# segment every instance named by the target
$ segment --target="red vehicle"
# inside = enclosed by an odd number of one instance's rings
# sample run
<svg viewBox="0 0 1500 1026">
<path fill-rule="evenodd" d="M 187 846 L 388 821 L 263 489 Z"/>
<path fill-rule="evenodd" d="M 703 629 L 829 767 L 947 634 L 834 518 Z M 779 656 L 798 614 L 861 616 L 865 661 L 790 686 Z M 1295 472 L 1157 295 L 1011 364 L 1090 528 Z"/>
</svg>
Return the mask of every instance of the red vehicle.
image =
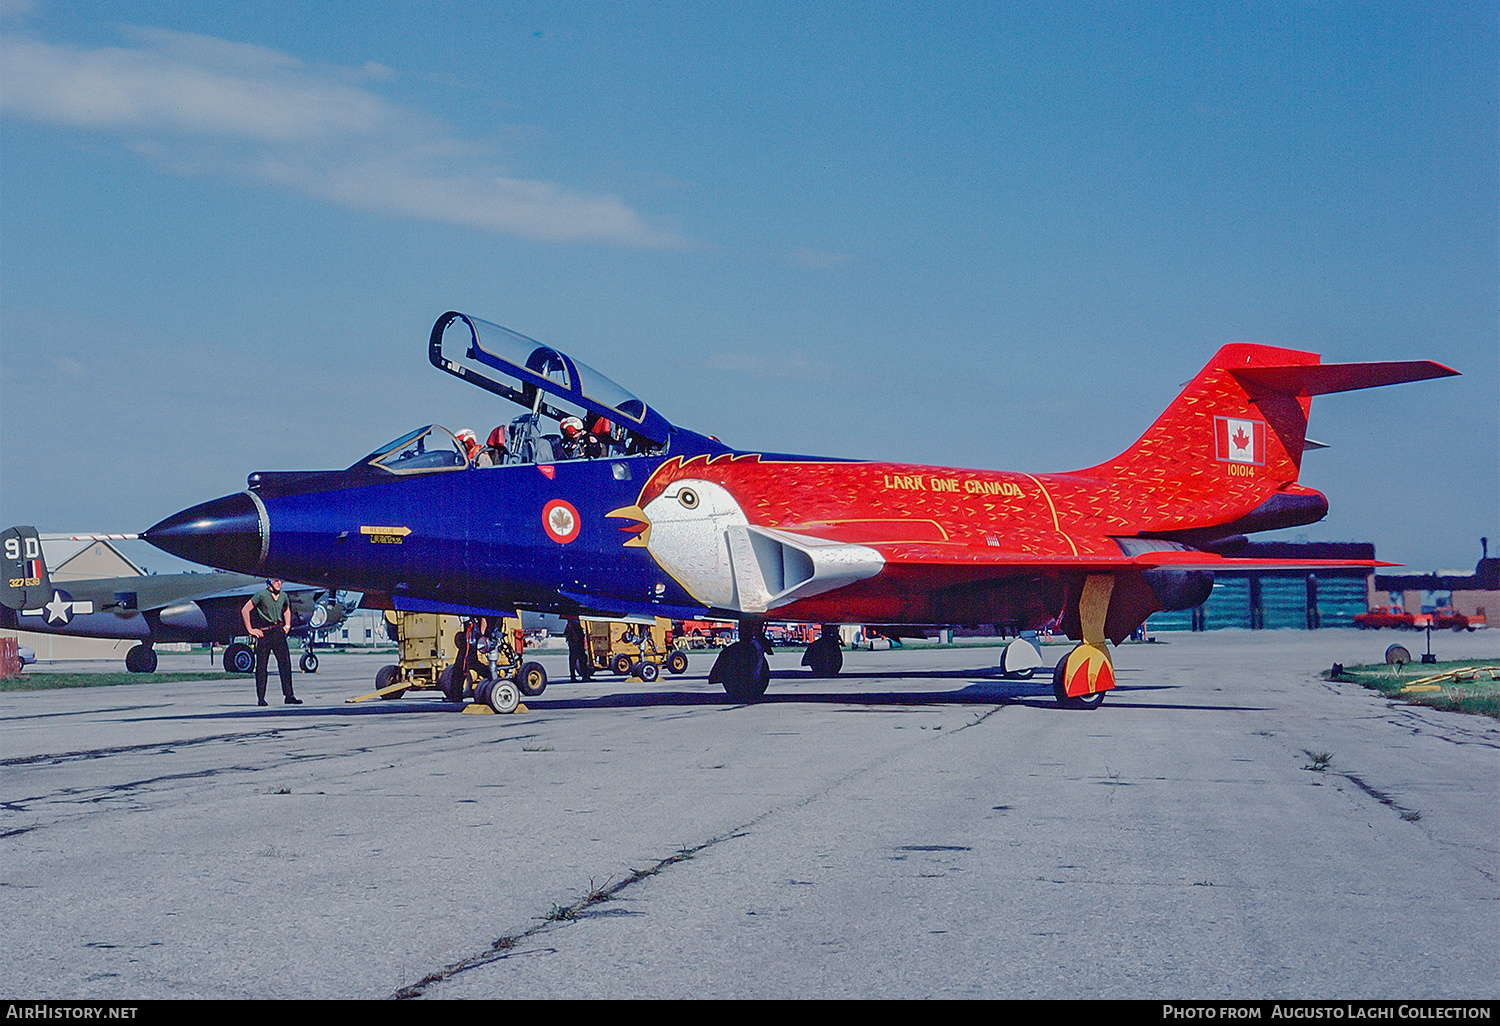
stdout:
<svg viewBox="0 0 1500 1026">
<path fill-rule="evenodd" d="M 1431 625 L 1436 629 L 1442 629 L 1449 628 L 1456 632 L 1467 630 L 1471 632 L 1480 627 L 1487 626 L 1483 615 L 1469 616 L 1458 612 L 1450 607 L 1435 609 L 1431 615 Z"/>
<path fill-rule="evenodd" d="M 1425 614 L 1408 614 L 1400 605 L 1373 607 L 1369 612 L 1354 616 L 1354 625 L 1361 629 L 1378 629 L 1382 628 L 1405 629 L 1421 629 L 1428 625 L 1429 617 Z"/>
</svg>

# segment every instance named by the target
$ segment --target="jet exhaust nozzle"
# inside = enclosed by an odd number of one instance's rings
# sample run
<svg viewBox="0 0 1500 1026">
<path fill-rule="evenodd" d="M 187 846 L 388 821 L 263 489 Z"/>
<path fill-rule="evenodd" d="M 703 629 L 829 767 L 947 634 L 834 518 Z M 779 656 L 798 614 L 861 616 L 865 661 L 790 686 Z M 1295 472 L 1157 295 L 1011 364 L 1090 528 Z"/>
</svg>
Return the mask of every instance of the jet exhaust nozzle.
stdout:
<svg viewBox="0 0 1500 1026">
<path fill-rule="evenodd" d="M 264 508 L 258 500 L 248 492 L 241 492 L 200 504 L 172 515 L 147 530 L 142 537 L 155 546 L 181 558 L 205 565 L 251 574 L 259 573 L 264 565 L 269 532 Z"/>
</svg>

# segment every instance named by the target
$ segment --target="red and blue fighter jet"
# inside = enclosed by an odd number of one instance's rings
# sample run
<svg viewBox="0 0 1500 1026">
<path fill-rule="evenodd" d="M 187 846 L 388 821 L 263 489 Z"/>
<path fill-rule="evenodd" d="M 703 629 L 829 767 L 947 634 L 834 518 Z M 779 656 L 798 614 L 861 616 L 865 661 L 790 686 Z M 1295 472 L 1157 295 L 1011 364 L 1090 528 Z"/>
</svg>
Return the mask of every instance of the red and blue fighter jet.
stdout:
<svg viewBox="0 0 1500 1026">
<path fill-rule="evenodd" d="M 1322 364 L 1317 354 L 1250 344 L 1224 346 L 1135 444 L 1112 460 L 1069 473 L 1025 474 L 738 451 L 674 425 L 611 380 L 559 351 L 483 320 L 449 311 L 433 326 L 428 349 L 433 365 L 516 403 L 521 410 L 477 457 L 451 433 L 435 424 L 410 433 L 338 472 L 253 472 L 246 490 L 177 512 L 144 533 L 158 547 L 198 563 L 383 596 L 395 609 L 491 614 L 518 608 L 572 615 L 641 615 L 739 619 L 741 640 L 723 651 L 709 676 L 738 701 L 763 696 L 769 679 L 762 628 L 765 620 L 878 625 L 893 635 L 952 624 L 1035 630 L 1049 623 L 1080 643 L 1054 669 L 1054 692 L 1063 705 L 1094 707 L 1115 683 L 1110 651 L 1157 610 L 1195 607 L 1207 597 L 1215 568 L 1351 565 L 1348 561 L 1236 559 L 1247 533 L 1314 523 L 1328 511 L 1325 496 L 1297 483 L 1311 396 L 1456 374 L 1428 361 Z M 817 675 L 836 675 L 842 659 L 836 635 L 827 629 L 803 659 Z"/>
</svg>

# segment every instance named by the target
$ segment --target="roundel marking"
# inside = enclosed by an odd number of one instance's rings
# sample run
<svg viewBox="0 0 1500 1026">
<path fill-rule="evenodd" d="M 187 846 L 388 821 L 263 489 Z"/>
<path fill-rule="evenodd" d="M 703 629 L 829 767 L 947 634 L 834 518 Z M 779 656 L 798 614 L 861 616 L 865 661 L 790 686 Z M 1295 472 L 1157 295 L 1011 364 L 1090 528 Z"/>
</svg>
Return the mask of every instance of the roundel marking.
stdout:
<svg viewBox="0 0 1500 1026">
<path fill-rule="evenodd" d="M 70 595 L 66 592 L 56 588 L 53 593 L 51 601 L 44 606 L 46 623 L 50 625 L 57 624 L 64 626 L 69 624 L 75 613 L 74 604 Z"/>
<path fill-rule="evenodd" d="M 580 531 L 581 523 L 577 510 L 571 503 L 561 499 L 554 499 L 547 503 L 542 510 L 542 520 L 544 529 L 550 538 L 560 544 L 566 544 L 576 539 Z"/>
</svg>

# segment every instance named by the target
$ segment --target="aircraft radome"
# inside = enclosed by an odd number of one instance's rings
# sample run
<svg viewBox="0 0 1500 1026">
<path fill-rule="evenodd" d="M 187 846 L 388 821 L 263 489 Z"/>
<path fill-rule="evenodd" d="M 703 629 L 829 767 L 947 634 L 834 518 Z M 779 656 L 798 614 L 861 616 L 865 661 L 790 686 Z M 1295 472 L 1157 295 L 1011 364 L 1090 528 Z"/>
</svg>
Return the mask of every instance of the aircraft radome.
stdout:
<svg viewBox="0 0 1500 1026">
<path fill-rule="evenodd" d="M 1323 364 L 1317 354 L 1250 344 L 1224 345 L 1135 444 L 1102 464 L 1066 473 L 1010 473 L 742 451 L 675 425 L 611 380 L 557 350 L 483 320 L 449 311 L 436 321 L 428 345 L 432 365 L 519 405 L 520 413 L 490 435 L 491 446 L 476 454 L 445 428 L 428 425 L 379 448 L 339 472 L 252 472 L 247 489 L 173 514 L 144 533 L 148 542 L 197 563 L 364 592 L 397 609 L 489 614 L 519 608 L 557 613 L 739 619 L 742 639 L 722 652 L 710 674 L 735 700 L 756 700 L 768 687 L 764 620 L 877 625 L 895 635 L 945 625 L 993 624 L 1016 631 L 1049 624 L 1079 643 L 1054 670 L 1054 692 L 1062 705 L 1093 707 L 1115 683 L 1110 651 L 1157 610 L 1190 608 L 1206 598 L 1215 568 L 1374 565 L 1336 561 L 1235 559 L 1246 534 L 1313 523 L 1328 511 L 1324 495 L 1297 483 L 1311 396 L 1456 374 L 1430 361 Z M 816 675 L 835 675 L 843 661 L 835 634 L 828 630 L 805 654 Z M 461 361 L 444 353 L 453 340 L 465 349 Z"/>
<path fill-rule="evenodd" d="M 154 645 L 159 642 L 210 642 L 227 645 L 223 660 L 225 672 L 246 673 L 254 668 L 254 649 L 233 639 L 245 634 L 240 614 L 246 600 L 266 585 L 263 577 L 231 573 L 190 573 L 51 582 L 42 552 L 41 539 L 34 527 L 19 526 L 0 531 L 0 557 L 6 574 L 0 591 L 0 629 L 80 637 L 138 641 L 125 655 L 125 667 L 132 672 L 153 672 L 158 664 Z M 357 600 L 341 599 L 326 589 L 288 585 L 286 591 L 293 614 L 293 635 L 303 637 L 305 648 L 299 664 L 305 673 L 317 670 L 312 635 L 336 629 L 357 604 Z"/>
</svg>

